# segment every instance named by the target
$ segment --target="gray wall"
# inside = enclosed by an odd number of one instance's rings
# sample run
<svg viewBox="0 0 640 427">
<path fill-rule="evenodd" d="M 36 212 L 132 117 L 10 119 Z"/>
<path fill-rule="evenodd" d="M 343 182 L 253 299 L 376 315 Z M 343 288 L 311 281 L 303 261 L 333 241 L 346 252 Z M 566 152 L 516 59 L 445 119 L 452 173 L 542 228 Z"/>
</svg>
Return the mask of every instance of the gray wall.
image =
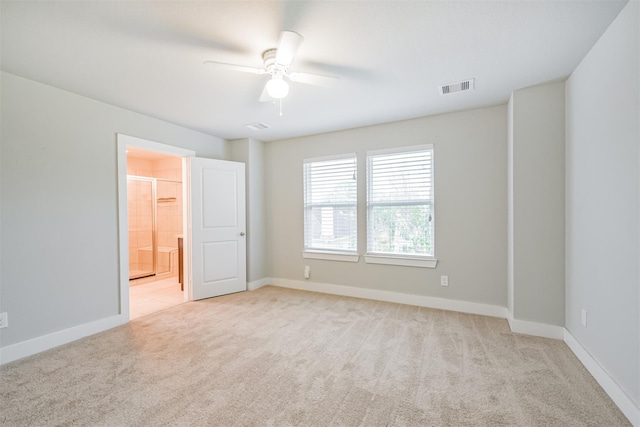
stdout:
<svg viewBox="0 0 640 427">
<path fill-rule="evenodd" d="M 566 82 L 566 225 L 566 327 L 631 397 L 636 405 L 640 405 L 640 248 L 640 131 L 638 98 L 639 87 L 639 2 L 633 1 L 627 5 Z M 587 328 L 580 325 L 581 308 L 587 310 Z"/>
<path fill-rule="evenodd" d="M 194 150 L 201 157 L 227 158 L 227 143 L 223 140 L 99 102 L 2 72 L 1 91 L 2 125 L 1 184 L 2 203 L 1 246 L 3 250 L 0 280 L 0 311 L 8 312 L 10 328 L 0 330 L 0 346 L 5 346 L 118 314 L 119 308 L 118 220 L 116 162 L 116 133 L 122 133 Z"/>
<path fill-rule="evenodd" d="M 564 153 L 565 147 L 564 108 L 564 82 L 531 87 L 513 92 L 509 104 L 509 182 L 508 281 L 510 300 L 509 310 L 514 319 L 531 321 L 560 326 L 564 326 L 564 196 Z"/>
<path fill-rule="evenodd" d="M 231 160 L 246 163 L 246 181 L 247 230 L 247 282 L 253 282 L 267 277 L 266 252 L 265 188 L 264 183 L 264 142 L 252 139 L 242 139 L 230 141 L 230 150 Z"/>
<path fill-rule="evenodd" d="M 514 243 L 513 239 L 514 231 L 514 203 L 513 190 L 514 186 L 513 153 L 513 92 L 507 105 L 507 173 L 507 268 L 507 310 L 509 315 L 513 318 L 514 298 L 514 259 L 513 255 Z"/>
<path fill-rule="evenodd" d="M 507 109 L 503 106 L 492 107 L 275 142 L 265 144 L 267 202 L 267 245 L 269 256 L 269 277 L 302 280 L 304 265 L 311 265 L 311 281 L 420 295 L 433 296 L 506 306 L 506 231 Z M 361 259 L 359 263 L 328 261 L 302 258 L 303 240 L 303 217 L 302 160 L 307 158 L 354 152 L 359 155 L 358 174 L 359 183 L 358 228 L 359 253 L 366 251 L 365 219 L 364 154 L 368 150 L 434 143 L 435 173 L 435 254 L 439 262 L 436 269 L 367 264 Z M 440 275 L 449 275 L 449 287 L 440 287 Z"/>
</svg>

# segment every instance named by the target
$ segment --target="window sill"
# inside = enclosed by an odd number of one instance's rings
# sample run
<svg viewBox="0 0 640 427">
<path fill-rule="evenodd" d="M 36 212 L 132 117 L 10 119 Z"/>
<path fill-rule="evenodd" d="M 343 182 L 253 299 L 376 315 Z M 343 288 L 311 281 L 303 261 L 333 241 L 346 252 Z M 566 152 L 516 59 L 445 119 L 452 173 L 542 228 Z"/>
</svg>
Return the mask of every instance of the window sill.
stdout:
<svg viewBox="0 0 640 427">
<path fill-rule="evenodd" d="M 400 257 L 377 255 L 365 255 L 364 258 L 366 263 L 392 265 L 405 266 L 427 268 L 436 268 L 438 260 L 430 258 L 431 259 L 417 258 Z"/>
<path fill-rule="evenodd" d="M 357 263 L 359 260 L 359 254 L 343 253 L 324 252 L 314 251 L 302 251 L 302 258 L 313 259 L 328 260 L 332 261 L 351 262 Z"/>
</svg>

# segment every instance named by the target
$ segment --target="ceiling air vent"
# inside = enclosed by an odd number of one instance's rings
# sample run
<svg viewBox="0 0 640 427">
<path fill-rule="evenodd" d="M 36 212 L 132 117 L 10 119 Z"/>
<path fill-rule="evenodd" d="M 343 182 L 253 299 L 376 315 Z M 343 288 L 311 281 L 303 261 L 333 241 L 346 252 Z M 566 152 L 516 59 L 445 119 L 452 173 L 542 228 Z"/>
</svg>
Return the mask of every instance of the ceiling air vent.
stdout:
<svg viewBox="0 0 640 427">
<path fill-rule="evenodd" d="M 245 126 L 250 129 L 255 131 L 267 129 L 271 126 L 268 125 L 263 123 L 257 122 L 258 123 L 249 124 Z"/>
<path fill-rule="evenodd" d="M 451 94 L 452 93 L 470 90 L 474 90 L 474 79 L 470 79 L 462 81 L 439 86 L 439 91 L 441 95 Z"/>
</svg>

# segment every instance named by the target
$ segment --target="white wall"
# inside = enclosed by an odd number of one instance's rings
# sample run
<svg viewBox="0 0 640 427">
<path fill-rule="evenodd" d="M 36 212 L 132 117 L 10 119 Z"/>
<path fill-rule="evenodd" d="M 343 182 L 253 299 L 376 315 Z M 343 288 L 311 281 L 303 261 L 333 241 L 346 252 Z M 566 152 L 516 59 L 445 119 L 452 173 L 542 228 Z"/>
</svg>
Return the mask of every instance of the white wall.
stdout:
<svg viewBox="0 0 640 427">
<path fill-rule="evenodd" d="M 325 134 L 267 143 L 265 147 L 267 202 L 267 242 L 269 277 L 302 280 L 304 265 L 311 265 L 311 280 L 315 282 L 397 292 L 506 306 L 506 227 L 507 111 L 504 105 Z M 362 259 L 357 263 L 302 259 L 303 239 L 303 214 L 302 159 L 357 151 L 359 157 L 358 174 L 359 183 L 358 230 L 359 251 L 362 255 L 365 250 L 364 155 L 367 150 L 416 145 L 434 143 L 435 173 L 435 254 L 439 261 L 436 269 L 367 264 Z M 440 287 L 440 275 L 449 275 L 449 287 Z"/>
<path fill-rule="evenodd" d="M 9 328 L 0 330 L 0 346 L 4 347 L 48 334 L 116 315 L 119 311 L 118 212 L 117 200 L 116 133 L 121 133 L 193 150 L 201 157 L 227 158 L 227 143 L 221 139 L 183 128 L 6 73 L 2 73 L 1 102 L 2 114 L 1 187 L 2 203 L 1 246 L 3 251 L 0 288 L 0 311 L 9 313 Z"/>
<path fill-rule="evenodd" d="M 246 163 L 246 195 L 247 217 L 247 280 L 251 283 L 267 278 L 266 251 L 265 188 L 264 183 L 264 142 L 257 140 L 249 139 L 230 141 L 230 152 L 231 160 Z"/>
<path fill-rule="evenodd" d="M 631 0 L 566 82 L 566 328 L 626 392 L 636 405 L 640 406 L 640 166 L 639 50 L 639 3 Z M 587 310 L 587 328 L 581 325 L 581 309 Z"/>
<path fill-rule="evenodd" d="M 509 186 L 508 278 L 509 310 L 511 318 L 558 326 L 564 326 L 564 231 L 564 153 L 565 147 L 564 108 L 564 82 L 528 87 L 514 92 L 509 103 Z"/>
</svg>

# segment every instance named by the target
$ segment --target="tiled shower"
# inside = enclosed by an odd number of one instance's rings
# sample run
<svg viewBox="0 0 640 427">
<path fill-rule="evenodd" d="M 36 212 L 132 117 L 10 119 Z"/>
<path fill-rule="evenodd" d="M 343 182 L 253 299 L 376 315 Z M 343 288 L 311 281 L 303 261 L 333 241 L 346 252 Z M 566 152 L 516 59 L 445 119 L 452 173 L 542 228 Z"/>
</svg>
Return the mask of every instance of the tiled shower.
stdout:
<svg viewBox="0 0 640 427">
<path fill-rule="evenodd" d="M 182 234 L 182 159 L 177 157 L 154 159 L 138 158 L 128 155 L 127 162 L 128 183 L 129 261 L 130 279 L 154 276 L 160 278 L 178 275 L 178 239 Z"/>
</svg>

